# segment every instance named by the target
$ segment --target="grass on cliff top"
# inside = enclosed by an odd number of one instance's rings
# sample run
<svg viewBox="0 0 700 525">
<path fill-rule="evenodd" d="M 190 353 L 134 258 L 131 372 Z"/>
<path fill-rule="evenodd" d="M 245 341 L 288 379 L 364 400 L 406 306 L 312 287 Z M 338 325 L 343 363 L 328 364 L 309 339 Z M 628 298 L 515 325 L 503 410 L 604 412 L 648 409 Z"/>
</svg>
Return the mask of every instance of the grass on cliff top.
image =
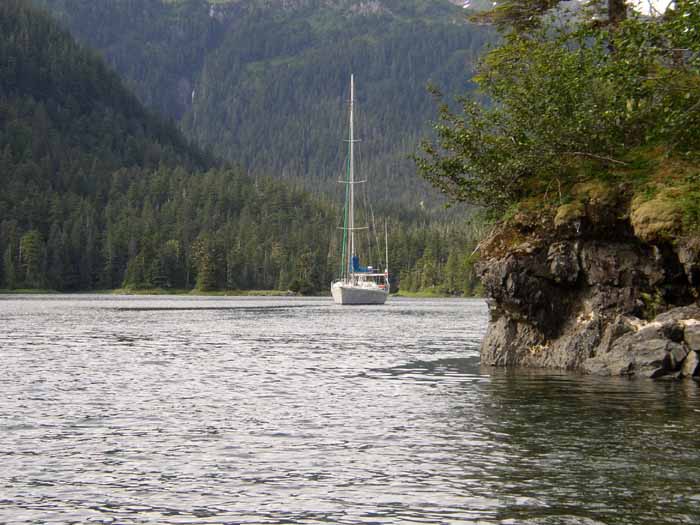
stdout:
<svg viewBox="0 0 700 525">
<path fill-rule="evenodd" d="M 582 163 L 560 180 L 551 181 L 544 185 L 536 181 L 532 182 L 531 195 L 511 207 L 503 218 L 505 223 L 522 227 L 535 226 L 535 221 L 550 218 L 557 226 L 583 218 L 595 208 L 619 208 L 619 217 L 628 216 L 639 237 L 646 241 L 658 241 L 671 240 L 680 235 L 692 235 L 700 233 L 700 162 L 677 158 L 670 158 L 657 148 L 631 152 L 625 160 L 626 165 L 604 170 L 591 163 Z"/>
<path fill-rule="evenodd" d="M 648 150 L 640 153 L 637 169 L 611 173 L 611 183 L 628 183 L 631 188 L 629 204 L 630 221 L 638 237 L 646 242 L 672 241 L 680 236 L 695 235 L 700 233 L 700 163 L 678 158 L 668 158 L 657 150 Z"/>
</svg>

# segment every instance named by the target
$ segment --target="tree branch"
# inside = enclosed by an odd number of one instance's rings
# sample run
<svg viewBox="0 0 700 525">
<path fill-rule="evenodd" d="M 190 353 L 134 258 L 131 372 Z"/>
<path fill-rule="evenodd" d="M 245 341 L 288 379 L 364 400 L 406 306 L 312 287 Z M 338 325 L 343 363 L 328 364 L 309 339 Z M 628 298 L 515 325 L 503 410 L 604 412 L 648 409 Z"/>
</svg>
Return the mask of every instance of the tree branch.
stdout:
<svg viewBox="0 0 700 525">
<path fill-rule="evenodd" d="M 598 155 L 586 152 L 567 151 L 563 153 L 566 155 L 577 156 L 582 156 L 591 158 L 619 165 L 628 166 L 629 164 L 623 161 L 618 160 L 608 157 Z"/>
</svg>

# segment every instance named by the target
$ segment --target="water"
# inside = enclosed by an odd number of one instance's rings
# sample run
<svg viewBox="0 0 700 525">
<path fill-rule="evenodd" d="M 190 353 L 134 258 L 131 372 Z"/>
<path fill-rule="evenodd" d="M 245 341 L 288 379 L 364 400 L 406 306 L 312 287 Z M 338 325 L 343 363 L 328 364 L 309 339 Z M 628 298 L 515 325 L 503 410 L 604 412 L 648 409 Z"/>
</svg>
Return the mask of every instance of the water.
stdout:
<svg viewBox="0 0 700 525">
<path fill-rule="evenodd" d="M 478 347 L 487 323 L 486 305 L 480 300 L 392 300 L 383 307 L 338 307 L 326 299 L 69 296 L 4 296 L 0 302 L 0 523 L 223 524 L 262 523 L 449 523 L 566 525 L 700 523 L 700 390 L 696 382 L 662 383 L 479 369 Z"/>
</svg>

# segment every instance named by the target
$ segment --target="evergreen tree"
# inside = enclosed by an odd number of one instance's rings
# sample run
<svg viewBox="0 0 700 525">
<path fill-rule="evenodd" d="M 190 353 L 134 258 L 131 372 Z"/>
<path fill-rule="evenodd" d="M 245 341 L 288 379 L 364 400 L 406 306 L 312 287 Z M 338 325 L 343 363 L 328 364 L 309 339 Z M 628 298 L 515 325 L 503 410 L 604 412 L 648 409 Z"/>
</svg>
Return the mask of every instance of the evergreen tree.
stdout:
<svg viewBox="0 0 700 525">
<path fill-rule="evenodd" d="M 22 236 L 20 241 L 19 258 L 22 270 L 22 281 L 25 287 L 30 288 L 41 288 L 45 286 L 46 253 L 43 240 L 41 234 L 36 230 L 31 230 Z"/>
</svg>

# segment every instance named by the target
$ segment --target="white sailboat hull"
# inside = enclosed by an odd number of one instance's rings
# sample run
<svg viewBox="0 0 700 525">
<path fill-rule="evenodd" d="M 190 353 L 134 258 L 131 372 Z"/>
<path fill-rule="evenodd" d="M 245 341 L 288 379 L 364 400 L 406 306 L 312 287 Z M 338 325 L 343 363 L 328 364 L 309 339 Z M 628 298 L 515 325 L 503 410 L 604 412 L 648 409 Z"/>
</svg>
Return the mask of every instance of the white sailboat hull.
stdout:
<svg viewBox="0 0 700 525">
<path fill-rule="evenodd" d="M 388 294 L 385 289 L 364 287 L 347 284 L 334 283 L 331 288 L 331 292 L 335 303 L 343 305 L 362 305 L 385 304 Z"/>
</svg>

